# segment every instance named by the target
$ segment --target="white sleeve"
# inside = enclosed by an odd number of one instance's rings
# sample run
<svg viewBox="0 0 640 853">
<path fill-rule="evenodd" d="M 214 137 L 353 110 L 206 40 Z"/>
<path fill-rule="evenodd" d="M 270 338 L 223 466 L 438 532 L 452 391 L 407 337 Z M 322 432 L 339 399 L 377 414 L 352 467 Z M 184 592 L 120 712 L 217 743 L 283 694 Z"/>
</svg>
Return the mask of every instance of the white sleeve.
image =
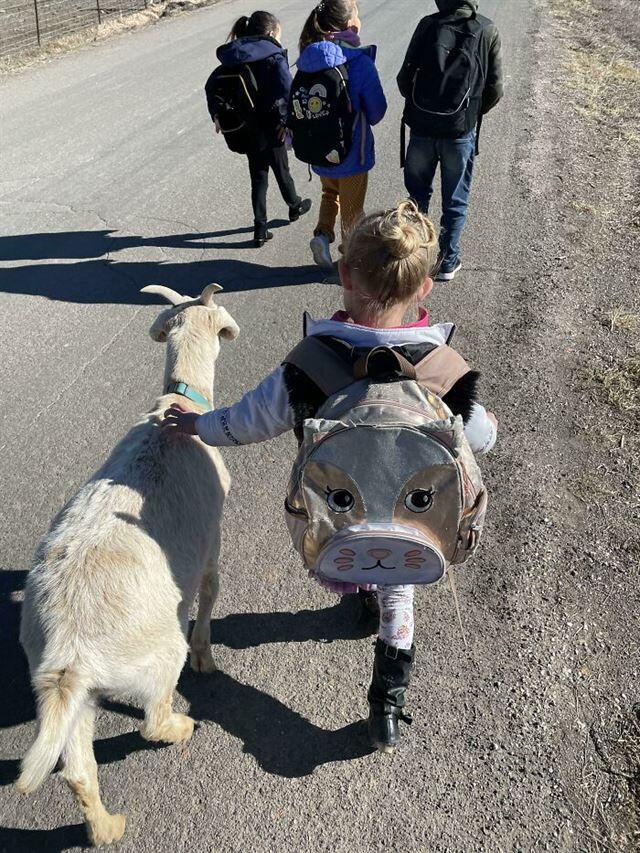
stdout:
<svg viewBox="0 0 640 853">
<path fill-rule="evenodd" d="M 477 454 L 484 454 L 491 450 L 495 444 L 497 435 L 497 428 L 489 418 L 485 409 L 482 405 L 475 403 L 472 409 L 471 415 L 465 426 L 465 434 L 473 452 Z"/>
<path fill-rule="evenodd" d="M 214 446 L 226 446 L 250 444 L 265 441 L 293 428 L 294 424 L 294 414 L 289 404 L 288 393 L 284 379 L 284 368 L 281 366 L 264 379 L 255 389 L 246 393 L 240 401 L 229 407 L 213 410 L 202 415 L 196 421 L 196 429 L 199 436 L 205 443 Z"/>
</svg>

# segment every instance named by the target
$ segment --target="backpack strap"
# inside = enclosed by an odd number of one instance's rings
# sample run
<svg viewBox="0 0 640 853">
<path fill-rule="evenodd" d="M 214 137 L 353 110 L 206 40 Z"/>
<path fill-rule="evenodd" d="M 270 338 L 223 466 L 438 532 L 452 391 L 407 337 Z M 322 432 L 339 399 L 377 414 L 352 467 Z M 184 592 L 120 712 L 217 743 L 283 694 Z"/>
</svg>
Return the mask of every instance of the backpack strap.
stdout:
<svg viewBox="0 0 640 853">
<path fill-rule="evenodd" d="M 447 345 L 442 345 L 437 347 L 415 366 L 415 377 L 420 384 L 425 386 L 433 393 L 441 398 L 446 395 L 461 378 L 472 370 L 467 363 L 457 351 Z"/>
<path fill-rule="evenodd" d="M 344 357 L 331 346 L 316 336 L 310 335 L 302 339 L 284 360 L 283 364 L 290 364 L 298 368 L 328 397 L 351 385 L 355 381 L 351 358 L 351 347 L 345 346 Z"/>
<path fill-rule="evenodd" d="M 289 364 L 298 368 L 328 397 L 335 394 L 357 381 L 368 378 L 385 381 L 391 378 L 419 379 L 417 370 L 405 356 L 387 346 L 374 347 L 359 355 L 353 347 L 333 337 L 330 343 L 317 336 L 312 335 L 302 339 L 284 360 L 283 364 Z"/>
<path fill-rule="evenodd" d="M 369 377 L 375 379 L 384 376 L 395 375 L 400 378 L 417 379 L 416 369 L 406 357 L 387 346 L 378 346 L 369 350 L 357 359 L 353 367 L 353 374 L 355 381 Z"/>
</svg>

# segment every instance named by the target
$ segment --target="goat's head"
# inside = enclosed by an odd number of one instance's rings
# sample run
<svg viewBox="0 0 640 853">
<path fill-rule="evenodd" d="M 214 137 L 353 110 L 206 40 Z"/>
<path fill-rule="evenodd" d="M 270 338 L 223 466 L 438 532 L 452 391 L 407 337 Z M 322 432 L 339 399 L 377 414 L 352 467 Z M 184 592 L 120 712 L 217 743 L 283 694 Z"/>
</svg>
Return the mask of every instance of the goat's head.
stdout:
<svg viewBox="0 0 640 853">
<path fill-rule="evenodd" d="M 225 308 L 215 304 L 215 294 L 223 288 L 217 284 L 210 284 L 205 287 L 201 295 L 196 298 L 184 296 L 163 285 L 150 285 L 143 288 L 141 292 L 158 295 L 166 299 L 173 307 L 165 310 L 157 317 L 150 330 L 151 339 L 160 342 L 165 342 L 170 331 L 189 321 L 205 327 L 214 335 L 231 340 L 235 339 L 239 333 L 239 327 Z"/>
</svg>

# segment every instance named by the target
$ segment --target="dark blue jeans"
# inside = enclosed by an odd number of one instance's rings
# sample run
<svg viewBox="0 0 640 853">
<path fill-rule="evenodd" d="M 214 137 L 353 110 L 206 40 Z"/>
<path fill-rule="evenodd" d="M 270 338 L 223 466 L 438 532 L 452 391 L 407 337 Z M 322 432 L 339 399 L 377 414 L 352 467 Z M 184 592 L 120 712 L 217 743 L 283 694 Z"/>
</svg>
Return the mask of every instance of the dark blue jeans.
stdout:
<svg viewBox="0 0 640 853">
<path fill-rule="evenodd" d="M 438 163 L 441 168 L 442 202 L 442 213 L 440 237 L 440 249 L 442 261 L 441 271 L 452 271 L 458 262 L 461 236 L 467 216 L 475 155 L 476 129 L 464 137 L 451 139 L 416 136 L 412 132 L 406 158 L 405 173 L 405 187 L 423 213 L 428 213 L 433 190 L 433 183 Z"/>
</svg>

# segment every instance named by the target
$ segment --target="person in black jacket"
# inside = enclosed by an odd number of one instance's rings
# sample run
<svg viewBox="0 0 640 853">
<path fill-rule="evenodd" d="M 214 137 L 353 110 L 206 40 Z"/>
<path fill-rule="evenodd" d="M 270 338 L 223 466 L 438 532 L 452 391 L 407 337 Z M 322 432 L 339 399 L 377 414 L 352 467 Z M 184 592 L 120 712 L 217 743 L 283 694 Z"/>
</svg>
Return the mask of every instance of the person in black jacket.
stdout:
<svg viewBox="0 0 640 853">
<path fill-rule="evenodd" d="M 422 211 L 427 214 L 433 190 L 433 182 L 438 163 L 441 169 L 442 211 L 440 242 L 440 269 L 437 279 L 443 281 L 451 281 L 461 267 L 459 243 L 466 219 L 481 118 L 498 103 L 503 94 L 501 44 L 498 30 L 491 20 L 478 14 L 478 0 L 436 0 L 438 12 L 423 18 L 416 29 L 397 79 L 401 94 L 406 99 L 404 121 L 412 129 L 405 165 L 405 186 Z M 471 37 L 467 42 L 476 45 L 472 62 L 479 60 L 479 72 L 466 92 L 467 79 L 461 90 L 466 97 L 459 103 L 447 103 L 447 94 L 457 91 L 442 74 L 444 67 L 451 74 L 454 51 L 446 52 L 452 33 L 465 31 Z M 438 79 L 443 81 L 438 91 L 439 103 L 434 105 L 433 90 L 427 91 Z M 464 36 L 455 46 L 463 44 Z"/>
<path fill-rule="evenodd" d="M 298 196 L 289 168 L 285 139 L 285 125 L 292 77 L 289 68 L 286 50 L 280 45 L 281 29 L 279 21 L 272 13 L 257 11 L 250 16 L 241 16 L 234 25 L 226 43 L 217 49 L 217 55 L 222 65 L 228 67 L 249 64 L 256 79 L 261 101 L 255 106 L 260 116 L 261 130 L 256 139 L 254 149 L 247 154 L 250 172 L 254 218 L 254 243 L 258 248 L 273 236 L 267 229 L 267 196 L 269 169 L 273 171 L 283 198 L 289 209 L 289 219 L 292 223 L 311 209 L 311 201 Z"/>
</svg>

